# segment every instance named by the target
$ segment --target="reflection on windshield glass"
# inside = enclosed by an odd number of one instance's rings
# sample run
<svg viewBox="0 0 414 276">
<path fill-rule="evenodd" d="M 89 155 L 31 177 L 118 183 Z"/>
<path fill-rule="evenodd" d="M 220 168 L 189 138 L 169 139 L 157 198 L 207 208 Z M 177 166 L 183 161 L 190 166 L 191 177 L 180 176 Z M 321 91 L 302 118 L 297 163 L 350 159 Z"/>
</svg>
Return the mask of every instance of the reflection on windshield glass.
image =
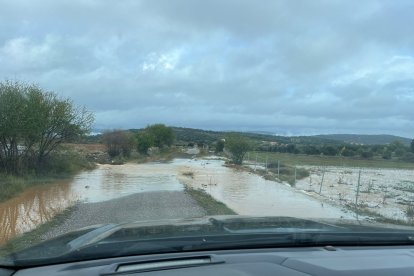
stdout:
<svg viewBox="0 0 414 276">
<path fill-rule="evenodd" d="M 286 0 L 268 1 L 259 5 L 254 1 L 195 1 L 191 0 L 129 1 L 52 1 L 4 0 L 0 12 L 3 30 L 0 39 L 0 256 L 21 252 L 20 257 L 32 254 L 33 246 L 59 236 L 63 244 L 52 252 L 80 243 L 77 234 L 93 229 L 89 236 L 130 223 L 144 222 L 156 227 L 131 230 L 131 235 L 144 231 L 160 234 L 161 220 L 172 220 L 179 224 L 195 217 L 218 223 L 217 216 L 271 217 L 276 221 L 288 223 L 300 218 L 301 222 L 328 220 L 330 225 L 347 224 L 387 224 L 389 228 L 414 227 L 414 40 L 409 26 L 414 26 L 411 1 L 384 1 L 368 0 L 358 4 L 348 1 L 316 1 L 301 3 Z M 300 231 L 291 225 L 279 228 Z"/>
</svg>

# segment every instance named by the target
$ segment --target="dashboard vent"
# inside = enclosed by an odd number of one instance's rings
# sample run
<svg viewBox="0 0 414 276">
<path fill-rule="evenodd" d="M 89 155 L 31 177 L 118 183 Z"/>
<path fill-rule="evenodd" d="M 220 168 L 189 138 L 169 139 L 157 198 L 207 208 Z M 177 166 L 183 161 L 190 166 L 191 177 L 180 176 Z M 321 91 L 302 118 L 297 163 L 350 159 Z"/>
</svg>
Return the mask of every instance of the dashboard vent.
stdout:
<svg viewBox="0 0 414 276">
<path fill-rule="evenodd" d="M 122 272 L 132 272 L 158 270 L 179 268 L 195 266 L 206 265 L 216 263 L 223 263 L 221 262 L 213 261 L 210 256 L 199 256 L 201 257 L 182 258 L 166 259 L 146 261 L 133 263 L 123 264 L 118 265 L 115 272 L 119 273 Z"/>
</svg>

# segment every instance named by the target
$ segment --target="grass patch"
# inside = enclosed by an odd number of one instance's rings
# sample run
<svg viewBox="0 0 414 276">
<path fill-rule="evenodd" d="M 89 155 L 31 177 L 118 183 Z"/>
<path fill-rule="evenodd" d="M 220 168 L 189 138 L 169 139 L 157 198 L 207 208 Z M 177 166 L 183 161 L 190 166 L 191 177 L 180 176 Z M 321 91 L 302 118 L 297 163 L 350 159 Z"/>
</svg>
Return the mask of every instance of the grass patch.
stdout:
<svg viewBox="0 0 414 276">
<path fill-rule="evenodd" d="M 0 257 L 11 253 L 12 252 L 16 252 L 35 245 L 43 241 L 42 236 L 52 229 L 56 227 L 62 223 L 73 211 L 74 207 L 71 207 L 56 215 L 49 221 L 28 232 L 24 233 L 21 235 L 9 241 L 4 245 L 0 247 Z"/>
<path fill-rule="evenodd" d="M 87 161 L 85 157 L 75 152 L 70 151 L 66 152 L 62 152 L 53 154 L 45 165 L 48 170 L 41 171 L 37 173 L 32 172 L 20 175 L 11 175 L 3 173 L 0 173 L 0 202 L 3 202 L 16 196 L 27 189 L 34 186 L 48 184 L 65 179 L 70 179 L 77 173 L 83 170 L 91 170 L 97 166 L 93 163 Z"/>
<path fill-rule="evenodd" d="M 259 162 L 264 162 L 267 157 L 268 162 L 277 162 L 278 160 L 282 163 L 293 166 L 297 165 L 322 166 L 334 166 L 355 167 L 378 168 L 386 168 L 409 169 L 414 169 L 414 163 L 406 162 L 398 160 L 387 160 L 380 158 L 366 159 L 353 157 L 331 156 L 312 155 L 294 154 L 285 153 L 263 152 L 250 152 L 249 154 L 252 162 L 257 154 Z"/>
<path fill-rule="evenodd" d="M 182 175 L 187 177 L 194 178 L 194 172 L 188 171 L 187 172 L 183 172 Z"/>
<path fill-rule="evenodd" d="M 207 215 L 236 215 L 238 214 L 228 207 L 223 203 L 216 200 L 207 193 L 202 190 L 198 189 L 188 188 L 187 186 L 186 190 L 186 194 L 187 192 L 198 204 L 201 207 L 207 212 Z"/>
<path fill-rule="evenodd" d="M 348 205 L 345 205 L 349 210 L 359 215 L 372 217 L 374 221 L 381 223 L 384 223 L 396 225 L 410 226 L 414 226 L 414 222 L 412 221 L 405 221 L 405 220 L 389 218 L 382 215 L 365 207 L 355 207 L 357 206 L 350 204 L 346 204 Z"/>
</svg>

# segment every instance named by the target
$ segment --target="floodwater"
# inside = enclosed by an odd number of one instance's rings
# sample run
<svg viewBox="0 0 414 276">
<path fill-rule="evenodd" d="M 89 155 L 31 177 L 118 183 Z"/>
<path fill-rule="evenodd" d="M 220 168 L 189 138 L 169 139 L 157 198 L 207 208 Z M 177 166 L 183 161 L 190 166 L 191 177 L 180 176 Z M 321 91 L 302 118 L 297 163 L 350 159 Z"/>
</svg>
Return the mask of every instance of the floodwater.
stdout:
<svg viewBox="0 0 414 276">
<path fill-rule="evenodd" d="M 155 191 L 160 191 L 183 190 L 184 186 L 177 180 L 177 170 L 175 164 L 159 163 L 149 163 L 145 164 L 105 165 L 99 165 L 97 169 L 83 172 L 74 177 L 72 181 L 62 181 L 51 184 L 39 185 L 28 189 L 18 196 L 0 204 L 0 244 L 4 243 L 10 239 L 22 233 L 32 230 L 39 225 L 49 221 L 57 214 L 79 202 L 83 203 L 98 202 L 112 199 L 135 193 Z"/>
<path fill-rule="evenodd" d="M 244 215 L 262 215 L 334 218 L 349 217 L 350 215 L 335 207 L 322 203 L 311 197 L 283 184 L 265 180 L 259 176 L 242 171 L 238 171 L 223 166 L 224 160 L 201 160 L 177 159 L 170 163 L 158 163 L 111 165 L 99 165 L 97 169 L 80 173 L 70 181 L 62 181 L 51 184 L 33 187 L 16 197 L 0 204 L 0 244 L 22 233 L 29 231 L 50 220 L 57 214 L 79 202 L 84 203 L 104 201 L 136 193 L 155 191 L 175 191 L 183 190 L 186 185 L 196 188 L 202 188 L 216 199 L 223 202 L 239 214 Z M 194 173 L 193 178 L 182 174 L 190 171 Z"/>
<path fill-rule="evenodd" d="M 240 215 L 265 216 L 289 216 L 305 218 L 354 218 L 353 214 L 344 211 L 327 203 L 323 203 L 312 197 L 304 193 L 289 186 L 289 185 L 266 180 L 257 175 L 243 171 L 237 171 L 233 169 L 222 166 L 224 161 L 213 160 L 207 161 L 197 161 L 189 160 L 181 169 L 182 174 L 187 172 L 193 172 L 193 178 L 181 176 L 183 182 L 194 188 L 201 188 L 219 201 L 224 203 Z"/>
</svg>

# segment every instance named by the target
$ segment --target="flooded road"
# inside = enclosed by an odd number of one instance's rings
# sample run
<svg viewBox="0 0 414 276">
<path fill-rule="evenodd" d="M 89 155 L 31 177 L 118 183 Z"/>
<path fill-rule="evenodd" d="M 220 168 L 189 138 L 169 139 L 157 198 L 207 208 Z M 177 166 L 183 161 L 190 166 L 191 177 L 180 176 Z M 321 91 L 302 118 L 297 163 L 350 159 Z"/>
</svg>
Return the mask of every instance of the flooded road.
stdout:
<svg viewBox="0 0 414 276">
<path fill-rule="evenodd" d="M 243 215 L 262 216 L 291 216 L 305 218 L 354 218 L 353 215 L 338 208 L 325 203 L 322 203 L 316 199 L 296 190 L 288 185 L 266 180 L 257 175 L 243 171 L 237 171 L 233 169 L 222 166 L 224 161 L 213 160 L 207 161 L 196 161 L 188 160 L 186 164 L 181 169 L 182 173 L 187 174 L 192 171 L 193 177 L 182 177 L 182 181 L 194 188 L 201 188 L 218 200 L 222 202 L 239 214 Z"/>
<path fill-rule="evenodd" d="M 51 184 L 39 185 L 31 188 L 14 198 L 0 204 L 0 244 L 2 244 L 11 238 L 28 231 L 50 220 L 57 214 L 63 211 L 67 208 L 77 203 L 95 203 L 113 199 L 137 193 L 157 191 L 180 191 L 184 190 L 184 186 L 180 184 L 177 178 L 177 165 L 181 162 L 175 162 L 171 164 L 159 163 L 112 165 L 99 165 L 97 169 L 90 171 L 82 172 L 69 181 L 62 181 Z"/>
<path fill-rule="evenodd" d="M 96 170 L 79 173 L 72 181 L 63 181 L 52 184 L 37 186 L 27 190 L 15 198 L 0 204 L 0 244 L 19 234 L 29 231 L 53 218 L 57 214 L 77 203 L 97 203 L 139 193 L 162 191 L 183 191 L 186 185 L 196 188 L 202 188 L 216 199 L 224 203 L 241 215 L 264 215 L 331 218 L 350 217 L 350 215 L 337 208 L 324 204 L 313 198 L 283 184 L 265 180 L 259 176 L 242 171 L 238 171 L 223 166 L 224 160 L 202 160 L 176 159 L 170 163 L 157 163 L 114 165 L 99 165 Z M 193 177 L 182 175 L 192 171 Z"/>
</svg>

